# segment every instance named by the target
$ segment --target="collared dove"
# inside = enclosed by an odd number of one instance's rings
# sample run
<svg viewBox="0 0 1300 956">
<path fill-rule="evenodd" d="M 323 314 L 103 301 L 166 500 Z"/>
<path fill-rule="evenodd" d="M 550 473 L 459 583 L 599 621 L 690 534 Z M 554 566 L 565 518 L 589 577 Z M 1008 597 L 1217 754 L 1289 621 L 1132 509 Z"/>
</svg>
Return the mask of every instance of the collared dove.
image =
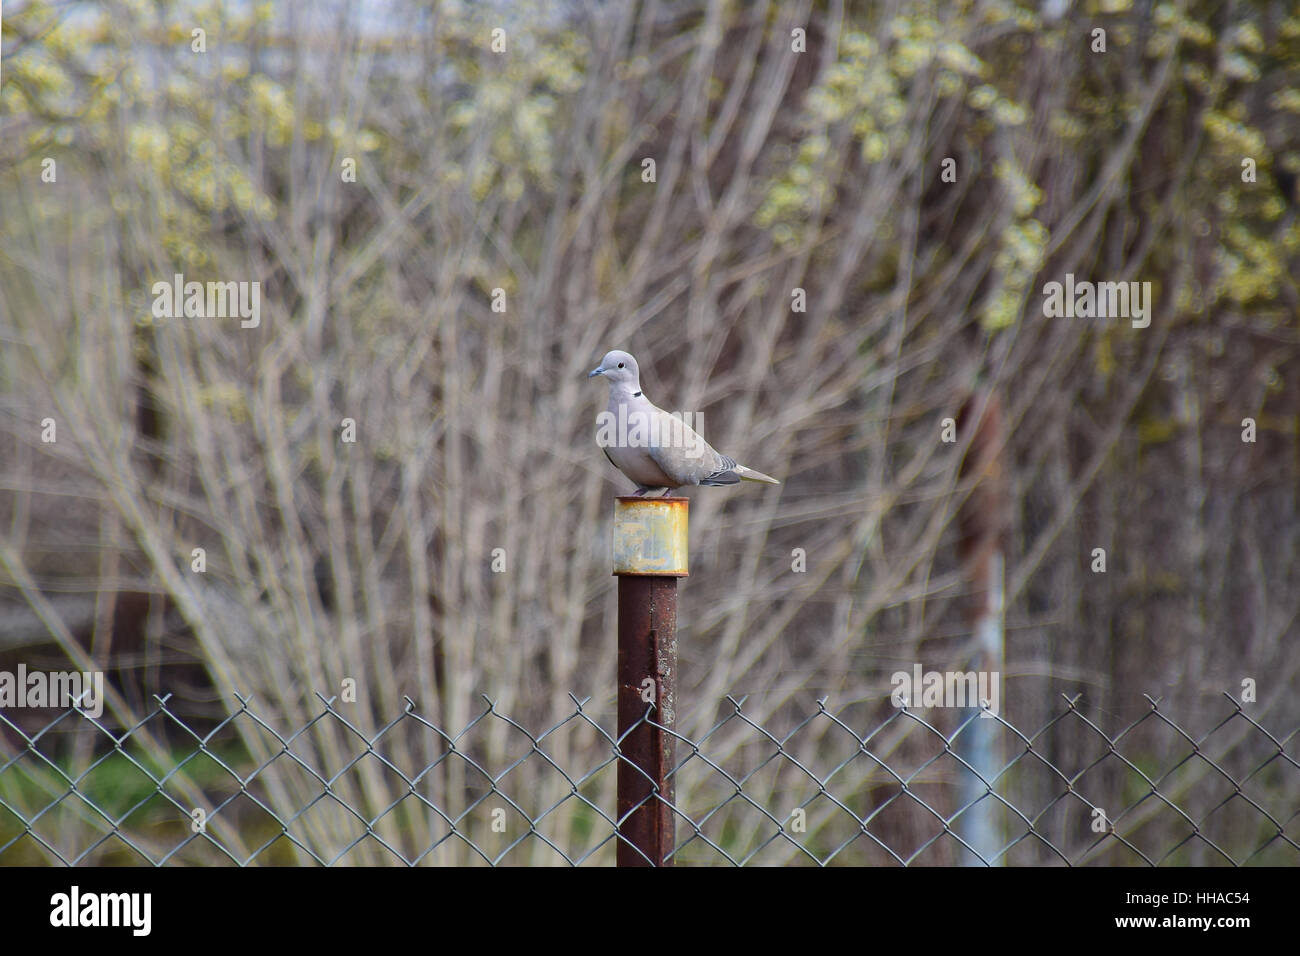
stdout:
<svg viewBox="0 0 1300 956">
<path fill-rule="evenodd" d="M 681 418 L 659 409 L 644 396 L 640 388 L 638 363 L 630 353 L 616 350 L 606 354 L 598 367 L 588 373 L 588 378 L 601 375 L 608 379 L 609 395 L 607 410 L 602 416 L 597 438 L 610 462 L 637 485 L 636 495 L 642 496 L 651 490 L 662 488 L 665 497 L 674 489 L 686 485 L 719 486 L 735 484 L 742 480 L 780 484 L 777 480 L 739 464 L 734 459 L 717 453 Z"/>
</svg>

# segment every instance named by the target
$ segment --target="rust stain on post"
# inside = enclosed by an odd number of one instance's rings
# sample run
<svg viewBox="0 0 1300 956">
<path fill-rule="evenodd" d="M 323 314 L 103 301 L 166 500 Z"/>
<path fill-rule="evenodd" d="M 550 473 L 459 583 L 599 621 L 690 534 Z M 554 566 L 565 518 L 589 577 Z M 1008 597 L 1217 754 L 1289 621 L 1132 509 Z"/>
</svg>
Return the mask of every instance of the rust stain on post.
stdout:
<svg viewBox="0 0 1300 956">
<path fill-rule="evenodd" d="M 688 499 L 647 499 L 619 497 L 615 510 L 614 549 L 615 573 L 618 577 L 618 729 L 623 759 L 619 761 L 617 806 L 620 837 L 616 853 L 618 866 L 672 865 L 667 857 L 674 845 L 673 784 L 669 776 L 674 764 L 675 686 L 677 652 L 676 637 L 677 578 L 687 574 L 686 558 Z"/>
</svg>

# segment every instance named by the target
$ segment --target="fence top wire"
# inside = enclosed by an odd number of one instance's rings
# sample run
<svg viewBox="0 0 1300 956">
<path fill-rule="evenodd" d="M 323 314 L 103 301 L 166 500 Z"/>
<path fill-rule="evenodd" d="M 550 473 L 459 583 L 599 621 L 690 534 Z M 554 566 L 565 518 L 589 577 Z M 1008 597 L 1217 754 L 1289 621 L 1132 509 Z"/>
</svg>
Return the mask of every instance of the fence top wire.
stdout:
<svg viewBox="0 0 1300 956">
<path fill-rule="evenodd" d="M 1300 728 L 1277 736 L 1232 698 L 1221 719 L 1199 735 L 1183 728 L 1151 698 L 1144 714 L 1110 736 L 1070 698 L 1036 731 L 1021 730 L 1001 715 L 966 708 L 949 730 L 917 708 L 900 708 L 861 733 L 821 702 L 779 732 L 746 711 L 744 698 L 728 697 L 721 718 L 694 737 L 656 723 L 654 705 L 620 737 L 586 711 L 589 698 L 570 697 L 570 712 L 537 734 L 489 700 L 458 732 L 439 728 L 408 699 L 406 709 L 368 732 L 330 697 L 299 727 L 281 731 L 240 696 L 231 713 L 204 732 L 194 727 L 162 698 L 135 724 L 116 728 L 73 705 L 33 731 L 0 711 L 0 864 L 394 864 L 609 863 L 627 817 L 650 804 L 667 809 L 677 830 L 670 861 L 697 864 L 781 863 L 1158 865 L 1165 864 L 1239 865 L 1300 862 Z M 643 772 L 645 797 L 621 816 L 613 812 L 615 767 L 632 765 L 619 749 L 625 738 L 644 724 L 669 734 L 677 755 L 662 786 Z M 968 745 L 977 736 L 992 745 L 979 752 Z"/>
</svg>

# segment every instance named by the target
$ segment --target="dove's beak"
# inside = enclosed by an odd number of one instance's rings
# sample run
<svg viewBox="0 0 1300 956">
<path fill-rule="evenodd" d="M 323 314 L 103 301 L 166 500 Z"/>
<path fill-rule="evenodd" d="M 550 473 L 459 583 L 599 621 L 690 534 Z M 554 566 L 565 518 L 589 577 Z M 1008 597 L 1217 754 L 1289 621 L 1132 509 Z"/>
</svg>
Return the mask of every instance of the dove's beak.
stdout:
<svg viewBox="0 0 1300 956">
<path fill-rule="evenodd" d="M 588 373 L 587 376 L 589 378 L 602 374 L 606 371 L 601 367 L 597 367 Z"/>
</svg>

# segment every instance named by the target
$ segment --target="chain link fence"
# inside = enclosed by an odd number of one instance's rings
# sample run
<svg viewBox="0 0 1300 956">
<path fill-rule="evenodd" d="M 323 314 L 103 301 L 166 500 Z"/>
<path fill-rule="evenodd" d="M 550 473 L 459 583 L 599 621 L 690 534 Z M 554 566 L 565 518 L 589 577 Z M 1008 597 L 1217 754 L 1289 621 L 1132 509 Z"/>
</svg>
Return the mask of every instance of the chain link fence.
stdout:
<svg viewBox="0 0 1300 956">
<path fill-rule="evenodd" d="M 621 835 L 613 808 L 620 739 L 576 697 L 563 720 L 533 733 L 489 702 L 459 732 L 446 732 L 418 712 L 414 704 L 387 722 L 364 731 L 337 699 L 324 700 L 312 721 L 286 733 L 241 698 L 232 714 L 200 730 L 161 699 L 139 723 L 118 729 L 73 707 L 33 730 L 0 711 L 0 864 L 101 865 L 501 865 L 609 865 Z M 1156 699 L 1139 719 L 1109 734 L 1068 698 L 1042 727 L 1028 731 L 997 715 L 998 771 L 980 775 L 959 756 L 958 740 L 983 718 L 975 711 L 894 710 L 864 734 L 841 720 L 823 702 L 779 733 L 750 718 L 743 699 L 728 698 L 710 727 L 694 739 L 677 734 L 670 801 L 657 789 L 647 799 L 669 804 L 677 835 L 671 861 L 680 865 L 1172 865 L 1294 865 L 1300 862 L 1300 770 L 1297 729 L 1280 737 L 1250 717 L 1249 706 L 1230 699 L 1204 732 L 1192 733 L 1162 712 Z M 981 807 L 997 840 L 984 852 L 962 834 L 973 806 Z"/>
</svg>

